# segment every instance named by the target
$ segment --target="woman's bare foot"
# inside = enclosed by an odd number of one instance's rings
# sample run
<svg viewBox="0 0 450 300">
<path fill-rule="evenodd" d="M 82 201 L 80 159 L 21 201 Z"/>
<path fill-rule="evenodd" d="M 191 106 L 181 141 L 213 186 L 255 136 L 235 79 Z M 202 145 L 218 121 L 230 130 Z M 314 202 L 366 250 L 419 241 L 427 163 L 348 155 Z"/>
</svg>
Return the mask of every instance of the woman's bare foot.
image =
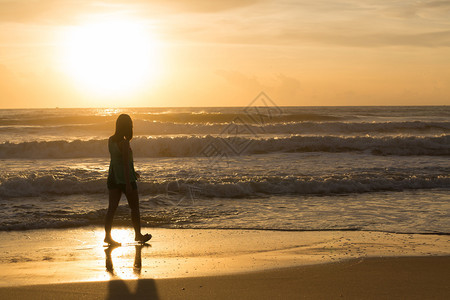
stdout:
<svg viewBox="0 0 450 300">
<path fill-rule="evenodd" d="M 152 235 L 150 234 L 141 235 L 143 234 L 139 235 L 141 236 L 136 236 L 135 239 L 135 241 L 142 243 L 144 243 L 148 241 L 152 238 Z"/>
<path fill-rule="evenodd" d="M 104 242 L 110 246 L 119 246 L 122 244 L 120 243 L 115 241 L 111 238 L 106 238 L 105 237 Z"/>
</svg>

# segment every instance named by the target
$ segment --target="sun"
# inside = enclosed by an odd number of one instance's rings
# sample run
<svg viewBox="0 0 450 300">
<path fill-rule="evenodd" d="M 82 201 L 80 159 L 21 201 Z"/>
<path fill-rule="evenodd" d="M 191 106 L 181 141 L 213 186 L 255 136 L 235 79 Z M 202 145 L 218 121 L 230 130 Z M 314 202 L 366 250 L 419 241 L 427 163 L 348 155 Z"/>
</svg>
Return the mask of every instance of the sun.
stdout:
<svg viewBox="0 0 450 300">
<path fill-rule="evenodd" d="M 62 58 L 64 71 L 70 75 L 76 83 L 78 87 L 90 93 L 103 96 L 116 95 L 128 95 L 144 87 L 157 77 L 159 69 L 158 62 L 159 60 L 157 42 L 147 29 L 142 22 L 126 20 L 119 21 L 97 22 L 72 27 L 64 32 Z"/>
</svg>

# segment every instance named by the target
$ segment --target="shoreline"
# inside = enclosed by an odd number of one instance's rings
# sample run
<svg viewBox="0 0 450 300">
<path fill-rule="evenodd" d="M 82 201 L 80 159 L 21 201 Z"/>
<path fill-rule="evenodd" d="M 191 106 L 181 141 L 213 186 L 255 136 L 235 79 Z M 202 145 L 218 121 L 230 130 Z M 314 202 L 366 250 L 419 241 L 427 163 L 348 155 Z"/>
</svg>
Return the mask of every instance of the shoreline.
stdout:
<svg viewBox="0 0 450 300">
<path fill-rule="evenodd" d="M 378 299 L 382 298 L 433 299 L 447 299 L 450 294 L 450 287 L 448 283 L 450 279 L 450 256 L 439 256 L 435 257 L 423 256 L 407 257 L 358 258 L 339 262 L 300 266 L 226 275 L 156 279 L 115 280 L 8 287 L 0 287 L 0 299 L 26 299 L 35 298 L 38 294 L 40 299 L 147 299 L 298 299 Z"/>
</svg>

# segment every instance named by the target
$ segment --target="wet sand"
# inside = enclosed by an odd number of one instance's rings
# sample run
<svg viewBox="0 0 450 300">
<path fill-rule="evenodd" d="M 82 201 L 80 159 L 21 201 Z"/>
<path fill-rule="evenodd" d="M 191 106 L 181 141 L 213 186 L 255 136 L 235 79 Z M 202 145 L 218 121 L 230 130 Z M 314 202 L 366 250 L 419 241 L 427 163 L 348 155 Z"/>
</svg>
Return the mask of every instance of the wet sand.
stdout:
<svg viewBox="0 0 450 300">
<path fill-rule="evenodd" d="M 217 276 L 193 277 L 169 279 L 150 279 L 122 280 L 44 285 L 0 288 L 0 299 L 447 299 L 450 295 L 450 257 L 417 257 L 373 258 L 349 260 L 344 262 L 305 266 L 240 274 Z"/>
<path fill-rule="evenodd" d="M 448 298 L 450 277 L 450 237 L 445 235 L 396 234 L 376 232 L 336 231 L 298 232 L 228 230 L 160 229 L 145 229 L 155 235 L 150 244 L 143 247 L 131 243 L 114 249 L 103 248 L 103 231 L 97 227 L 0 233 L 0 299 L 20 299 L 38 295 L 44 299 L 52 298 L 115 299 L 121 295 L 148 296 L 152 294 L 154 299 L 184 298 L 188 299 L 229 298 L 261 299 L 292 298 L 361 298 Z M 116 229 L 113 233 L 116 239 L 125 242 L 132 242 L 132 231 L 128 229 Z"/>
</svg>

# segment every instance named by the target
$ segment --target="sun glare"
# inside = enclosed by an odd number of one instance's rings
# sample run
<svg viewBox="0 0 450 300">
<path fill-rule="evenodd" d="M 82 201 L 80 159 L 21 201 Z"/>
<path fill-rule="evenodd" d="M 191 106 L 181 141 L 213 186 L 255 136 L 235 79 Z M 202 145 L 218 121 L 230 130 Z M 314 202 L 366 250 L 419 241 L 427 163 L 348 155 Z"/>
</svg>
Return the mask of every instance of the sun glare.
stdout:
<svg viewBox="0 0 450 300">
<path fill-rule="evenodd" d="M 64 69 L 77 83 L 80 88 L 99 95 L 125 95 L 135 92 L 154 80 L 158 73 L 158 57 L 156 41 L 141 22 L 125 21 L 112 21 L 86 24 L 73 27 L 64 33 L 63 54 Z"/>
</svg>

